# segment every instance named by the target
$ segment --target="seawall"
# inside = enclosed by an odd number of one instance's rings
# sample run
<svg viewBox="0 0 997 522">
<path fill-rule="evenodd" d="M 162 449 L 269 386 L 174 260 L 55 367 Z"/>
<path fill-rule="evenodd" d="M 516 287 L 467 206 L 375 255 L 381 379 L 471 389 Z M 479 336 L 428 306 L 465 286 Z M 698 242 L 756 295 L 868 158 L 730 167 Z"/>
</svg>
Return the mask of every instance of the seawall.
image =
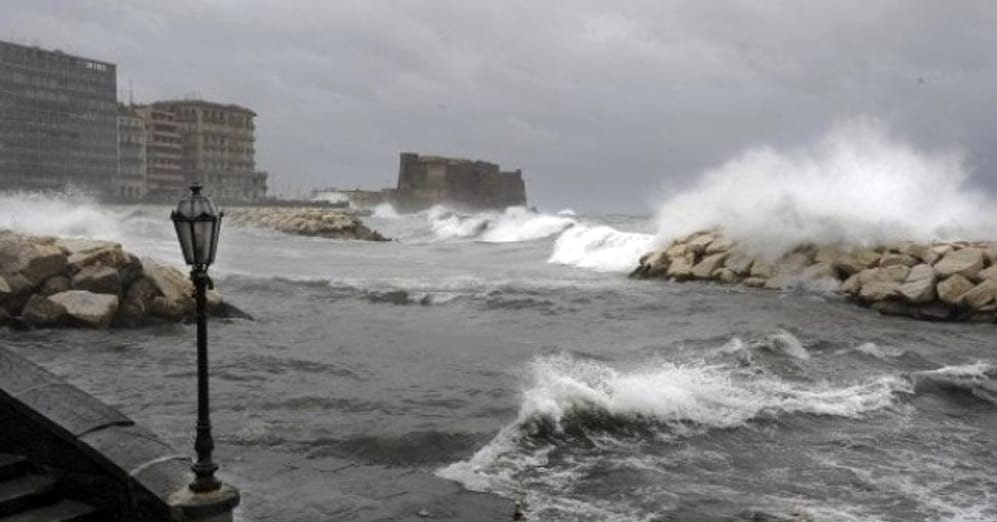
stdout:
<svg viewBox="0 0 997 522">
<path fill-rule="evenodd" d="M 919 319 L 985 322 L 997 322 L 997 242 L 970 242 L 966 241 L 921 243 L 908 241 L 865 248 L 850 248 L 839 245 L 801 245 L 772 261 L 754 256 L 718 231 L 701 231 L 686 236 L 642 256 L 630 277 L 679 281 L 709 281 L 721 284 L 737 284 L 764 289 L 784 289 L 806 287 L 840 293 L 855 302 L 884 314 L 905 316 Z"/>
</svg>

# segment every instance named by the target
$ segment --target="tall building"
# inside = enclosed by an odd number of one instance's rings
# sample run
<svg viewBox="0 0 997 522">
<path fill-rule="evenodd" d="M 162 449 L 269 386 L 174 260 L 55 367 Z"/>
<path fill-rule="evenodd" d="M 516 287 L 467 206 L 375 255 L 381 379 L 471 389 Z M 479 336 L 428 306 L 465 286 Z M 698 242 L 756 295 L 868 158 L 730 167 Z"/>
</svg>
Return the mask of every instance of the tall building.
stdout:
<svg viewBox="0 0 997 522">
<path fill-rule="evenodd" d="M 117 120 L 118 150 L 117 159 L 117 175 L 111 188 L 111 194 L 119 198 L 130 199 L 141 199 L 146 197 L 147 189 L 146 141 L 145 123 L 134 108 L 120 105 Z"/>
<path fill-rule="evenodd" d="M 135 107 L 135 111 L 144 123 L 146 142 L 146 175 L 147 197 L 154 199 L 174 199 L 184 194 L 187 184 L 182 168 L 183 146 L 179 123 L 176 122 L 174 113 L 154 106 L 147 105 Z"/>
<path fill-rule="evenodd" d="M 106 192 L 109 188 L 117 171 L 117 131 L 116 68 L 114 64 L 73 55 L 0 41 L 0 189 L 61 189 L 69 186 Z"/>
<path fill-rule="evenodd" d="M 200 181 L 216 199 L 234 201 L 251 201 L 265 198 L 267 189 L 267 174 L 256 170 L 255 155 L 254 119 L 256 115 L 252 110 L 236 105 L 222 104 L 200 100 L 173 100 L 153 103 L 154 107 L 174 114 L 183 138 L 182 170 L 187 181 Z"/>
</svg>

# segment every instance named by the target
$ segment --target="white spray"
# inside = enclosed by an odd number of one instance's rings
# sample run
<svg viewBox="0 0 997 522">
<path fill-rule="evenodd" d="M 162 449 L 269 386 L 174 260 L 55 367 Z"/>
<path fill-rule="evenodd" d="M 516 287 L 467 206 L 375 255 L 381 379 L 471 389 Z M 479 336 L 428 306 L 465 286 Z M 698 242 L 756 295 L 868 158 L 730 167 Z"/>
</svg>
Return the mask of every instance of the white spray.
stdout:
<svg viewBox="0 0 997 522">
<path fill-rule="evenodd" d="M 866 117 L 835 125 L 825 137 L 806 147 L 783 152 L 767 147 L 750 150 L 702 176 L 693 188 L 667 200 L 658 210 L 658 240 L 664 242 L 696 230 L 718 227 L 756 253 L 773 258 L 800 243 L 864 245 L 880 244 L 895 240 L 970 239 L 997 237 L 997 216 L 985 196 L 967 186 L 968 175 L 957 152 L 925 154 L 890 137 L 881 124 Z"/>
</svg>

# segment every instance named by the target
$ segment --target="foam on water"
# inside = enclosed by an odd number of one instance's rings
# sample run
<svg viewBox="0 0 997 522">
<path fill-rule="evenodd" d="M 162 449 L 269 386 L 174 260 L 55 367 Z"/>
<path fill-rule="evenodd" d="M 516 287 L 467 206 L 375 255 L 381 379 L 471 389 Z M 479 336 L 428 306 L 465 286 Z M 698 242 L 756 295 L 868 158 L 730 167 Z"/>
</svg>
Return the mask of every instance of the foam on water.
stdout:
<svg viewBox="0 0 997 522">
<path fill-rule="evenodd" d="M 591 444 L 613 438 L 617 428 L 629 425 L 658 438 L 689 437 L 714 429 L 729 429 L 743 426 L 755 419 L 798 413 L 826 416 L 854 417 L 892 405 L 896 392 L 910 390 L 905 380 L 891 376 L 883 376 L 862 382 L 840 385 L 795 382 L 719 364 L 654 362 L 641 369 L 624 371 L 601 362 L 579 359 L 563 354 L 536 358 L 529 365 L 529 382 L 524 392 L 517 419 L 498 433 L 495 438 L 470 458 L 438 470 L 438 475 L 461 483 L 469 489 L 494 492 L 514 497 L 521 494 L 521 474 L 547 464 L 547 453 L 560 444 L 569 444 L 581 433 Z M 533 480 L 546 481 L 549 469 L 529 477 Z M 741 349 L 743 342 L 729 342 L 725 349 Z M 797 349 L 787 349 L 791 356 L 800 356 L 801 345 Z M 558 496 L 553 483 L 550 497 Z"/>
<path fill-rule="evenodd" d="M 69 237 L 81 237 L 120 240 L 122 235 L 118 219 L 115 215 L 100 207 L 90 199 L 79 195 L 59 195 L 24 192 L 0 193 L 0 227 L 27 234 Z"/>
<path fill-rule="evenodd" d="M 376 218 L 385 219 L 398 219 L 402 217 L 390 203 L 381 203 L 374 208 L 372 216 Z"/>
<path fill-rule="evenodd" d="M 501 212 L 488 211 L 471 214 L 460 213 L 441 206 L 435 206 L 424 213 L 436 238 L 440 240 L 452 240 L 467 239 L 493 243 L 499 243 L 528 241 L 552 236 L 576 224 L 576 220 L 572 217 L 544 214 L 521 207 L 510 207 Z"/>
<path fill-rule="evenodd" d="M 632 270 L 637 266 L 640 256 L 650 250 L 654 243 L 654 235 L 648 234 L 622 232 L 608 226 L 596 226 L 576 225 L 562 233 L 556 240 L 548 263 L 558 264 L 609 272 L 623 272 Z"/>
<path fill-rule="evenodd" d="M 991 201 L 968 185 L 968 173 L 958 152 L 927 153 L 915 149 L 889 135 L 884 126 L 867 117 L 838 124 L 817 142 L 790 151 L 764 147 L 749 150 L 719 167 L 706 172 L 692 188 L 667 199 L 658 209 L 659 237 L 662 243 L 693 231 L 718 227 L 757 254 L 772 258 L 801 243 L 871 245 L 897 240 L 982 239 L 997 237 L 997 214 Z"/>
<path fill-rule="evenodd" d="M 979 361 L 974 364 L 947 366 L 934 370 L 913 372 L 910 376 L 916 392 L 921 393 L 933 393 L 943 391 L 954 391 L 967 393 L 997 406 L 997 368 L 987 362 Z"/>
</svg>

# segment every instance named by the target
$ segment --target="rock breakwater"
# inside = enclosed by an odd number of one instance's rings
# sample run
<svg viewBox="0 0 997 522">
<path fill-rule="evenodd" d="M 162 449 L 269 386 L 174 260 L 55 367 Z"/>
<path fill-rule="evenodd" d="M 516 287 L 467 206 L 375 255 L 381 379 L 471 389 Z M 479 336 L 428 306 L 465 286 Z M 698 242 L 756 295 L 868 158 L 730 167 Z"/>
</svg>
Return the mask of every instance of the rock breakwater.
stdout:
<svg viewBox="0 0 997 522">
<path fill-rule="evenodd" d="M 630 275 L 637 278 L 660 278 L 678 281 L 699 280 L 769 289 L 786 289 L 800 286 L 835 291 L 854 301 L 885 314 L 906 316 L 920 319 L 989 322 L 997 321 L 997 242 L 943 242 L 921 243 L 907 241 L 870 248 L 848 248 L 837 245 L 800 245 L 772 262 L 752 255 L 718 231 L 701 231 L 679 238 L 667 246 L 647 253 L 640 258 L 639 265 Z"/>
<path fill-rule="evenodd" d="M 373 241 L 388 241 L 380 233 L 369 228 L 355 215 L 340 210 L 321 208 L 246 207 L 226 209 L 226 223 L 238 226 L 251 226 L 275 230 L 286 234 L 343 239 L 353 239 Z"/>
<path fill-rule="evenodd" d="M 67 327 L 132 327 L 155 323 L 180 321 L 194 315 L 193 284 L 180 269 L 160 263 L 150 258 L 140 258 L 124 250 L 120 244 L 108 241 L 31 236 L 0 230 L 0 326 L 36 328 Z M 224 302 L 218 293 L 209 290 L 208 298 L 209 314 L 226 317 L 249 317 L 245 313 Z"/>
</svg>

